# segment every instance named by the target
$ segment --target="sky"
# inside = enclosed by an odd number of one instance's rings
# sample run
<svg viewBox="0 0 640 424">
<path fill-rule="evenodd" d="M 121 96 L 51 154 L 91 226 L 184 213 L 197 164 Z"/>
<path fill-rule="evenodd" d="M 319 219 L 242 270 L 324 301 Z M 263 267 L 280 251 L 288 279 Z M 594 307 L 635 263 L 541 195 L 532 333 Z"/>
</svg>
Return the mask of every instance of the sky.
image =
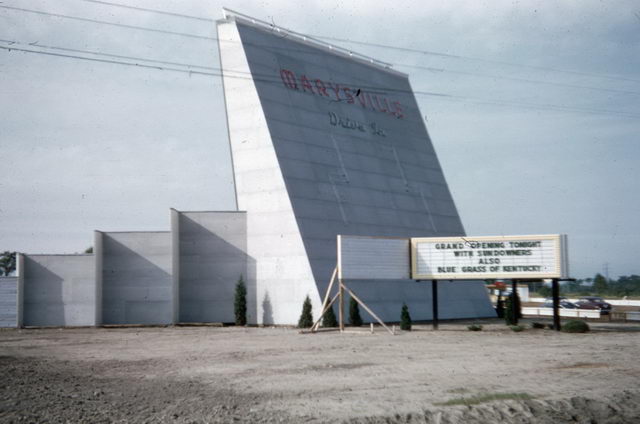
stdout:
<svg viewBox="0 0 640 424">
<path fill-rule="evenodd" d="M 611 278 L 640 273 L 640 112 L 640 4 L 636 1 L 371 1 L 252 1 L 82 0 L 30 1 L 2 0 L 0 8 L 0 249 L 33 253 L 82 253 L 93 241 L 93 231 L 169 230 L 169 210 L 233 210 L 234 199 L 227 132 L 214 23 L 225 7 L 390 63 L 409 77 L 462 220 L 468 235 L 568 234 L 571 276 L 583 278 L 607 272 Z M 164 15 L 140 9 L 153 9 L 173 13 Z M 59 55 L 98 59 L 93 61 Z"/>
</svg>

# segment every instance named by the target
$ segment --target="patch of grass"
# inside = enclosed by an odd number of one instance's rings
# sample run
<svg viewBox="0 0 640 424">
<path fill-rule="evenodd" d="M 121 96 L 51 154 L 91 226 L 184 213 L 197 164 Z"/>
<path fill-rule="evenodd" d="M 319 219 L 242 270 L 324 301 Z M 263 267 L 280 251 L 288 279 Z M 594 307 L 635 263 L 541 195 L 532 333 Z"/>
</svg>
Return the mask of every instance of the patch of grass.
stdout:
<svg viewBox="0 0 640 424">
<path fill-rule="evenodd" d="M 518 325 L 510 325 L 509 327 L 512 331 L 517 332 L 521 332 L 525 330 L 524 326 Z"/>
<path fill-rule="evenodd" d="M 467 326 L 468 330 L 471 331 L 482 331 L 483 327 L 482 325 L 474 324 Z"/>
<path fill-rule="evenodd" d="M 441 406 L 472 405 L 501 400 L 526 400 L 533 399 L 533 397 L 527 393 L 489 393 L 468 397 L 463 397 L 451 399 L 445 402 L 434 403 L 434 405 Z"/>
</svg>

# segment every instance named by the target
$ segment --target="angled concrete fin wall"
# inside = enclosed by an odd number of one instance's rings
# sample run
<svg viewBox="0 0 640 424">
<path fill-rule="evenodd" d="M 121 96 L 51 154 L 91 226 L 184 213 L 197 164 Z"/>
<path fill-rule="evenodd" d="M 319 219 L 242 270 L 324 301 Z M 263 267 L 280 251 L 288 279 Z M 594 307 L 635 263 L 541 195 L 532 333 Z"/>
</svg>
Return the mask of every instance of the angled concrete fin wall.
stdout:
<svg viewBox="0 0 640 424">
<path fill-rule="evenodd" d="M 99 279 L 102 287 L 102 324 L 170 324 L 174 322 L 174 291 L 171 270 L 172 265 L 171 234 L 167 232 L 104 232 L 96 239 L 100 244 L 95 247 L 101 254 L 101 269 L 96 270 L 100 275 Z"/>
<path fill-rule="evenodd" d="M 234 303 L 235 285 L 240 277 L 247 278 L 247 261 L 246 212 L 180 212 L 172 209 L 172 232 L 174 236 L 174 258 L 178 259 L 177 270 L 174 266 L 174 278 L 178 278 L 180 322 L 234 322 Z M 255 293 L 248 292 L 248 322 L 255 321 Z"/>
<path fill-rule="evenodd" d="M 20 255 L 22 263 L 20 273 L 22 288 L 23 326 L 91 326 L 96 325 L 96 315 L 95 311 L 96 299 L 94 265 L 94 255 Z"/>
<path fill-rule="evenodd" d="M 260 100 L 254 82 L 247 78 L 237 78 L 237 75 L 246 75 L 250 70 L 237 27 L 233 22 L 221 22 L 218 26 L 219 47 L 224 70 L 223 79 L 238 204 L 238 209 L 247 211 L 247 253 L 256 263 L 255 268 L 250 267 L 247 279 L 249 292 L 256 293 L 256 304 L 251 313 L 255 318 L 255 323 L 297 324 L 304 297 L 310 295 L 315 310 L 320 309 L 320 297 L 283 177 Z"/>
<path fill-rule="evenodd" d="M 18 299 L 18 277 L 0 277 L 0 327 L 16 327 L 18 324 L 18 309 L 17 305 Z"/>
<path fill-rule="evenodd" d="M 406 74 L 359 60 L 293 37 L 284 37 L 273 30 L 240 18 L 218 22 L 219 42 L 238 205 L 248 216 L 248 252 L 257 262 L 257 273 L 253 280 L 260 296 L 272 296 L 274 323 L 295 324 L 303 297 L 310 293 L 315 311 L 319 310 L 319 293 L 323 293 L 336 263 L 336 238 L 337 234 L 400 237 L 464 235 L 464 230 Z M 353 282 L 358 288 L 357 294 L 379 302 L 380 317 L 394 322 L 403 300 L 416 303 L 416 320 L 431 317 L 430 293 L 418 289 L 411 280 L 370 285 Z M 482 282 L 470 282 L 464 291 L 444 286 L 442 294 L 446 299 L 448 289 L 465 300 L 452 310 L 456 316 L 495 316 Z M 253 80 L 235 78 L 239 73 L 251 73 Z"/>
</svg>

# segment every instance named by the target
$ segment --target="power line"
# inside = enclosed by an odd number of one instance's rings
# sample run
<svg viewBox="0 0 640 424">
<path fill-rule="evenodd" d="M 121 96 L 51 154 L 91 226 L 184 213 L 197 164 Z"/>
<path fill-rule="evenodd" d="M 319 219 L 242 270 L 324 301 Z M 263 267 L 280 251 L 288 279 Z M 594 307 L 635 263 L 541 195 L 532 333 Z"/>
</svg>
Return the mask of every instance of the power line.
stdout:
<svg viewBox="0 0 640 424">
<path fill-rule="evenodd" d="M 491 79 L 500 79 L 531 84 L 541 84 L 562 87 L 591 90 L 624 94 L 640 95 L 640 92 L 622 90 L 598 87 L 579 85 L 549 81 L 536 80 L 524 78 L 504 76 L 453 70 L 444 68 L 438 68 L 416 65 L 412 65 L 400 63 L 394 63 L 395 66 L 403 67 L 407 67 L 426 70 L 439 73 L 449 73 Z"/>
<path fill-rule="evenodd" d="M 39 42 L 33 43 L 26 43 L 13 40 L 0 39 L 0 42 L 6 43 L 10 46 L 15 45 L 36 47 L 68 52 L 77 53 L 89 54 L 112 58 L 132 60 L 138 60 L 151 63 L 155 63 L 167 65 L 183 66 L 189 68 L 196 68 L 210 70 L 218 70 L 221 68 L 218 68 L 207 66 L 191 64 L 153 59 L 107 53 L 89 50 L 76 49 L 63 47 L 40 44 Z"/>
<path fill-rule="evenodd" d="M 430 50 L 426 50 L 361 41 L 318 35 L 310 35 L 310 36 L 321 39 L 343 42 L 354 44 L 395 50 L 426 55 L 465 60 L 478 61 L 488 63 L 540 70 L 601 78 L 636 82 L 640 82 L 640 80 L 617 76 L 613 76 L 597 73 L 591 73 L 582 71 L 568 70 L 549 67 L 545 67 L 484 58 L 438 52 Z M 146 8 L 141 8 L 112 2 L 97 0 L 81 0 L 87 2 L 96 3 L 109 6 L 131 9 L 135 10 L 196 20 L 208 22 L 216 22 L 212 19 L 195 16 L 179 14 L 156 9 Z"/>
<path fill-rule="evenodd" d="M 513 106 L 531 109 L 546 110 L 552 110 L 570 112 L 577 112 L 581 113 L 613 115 L 632 118 L 640 118 L 640 115 L 629 112 L 555 105 L 551 104 L 541 104 L 485 99 L 452 95 L 451 94 L 430 92 L 426 91 L 417 91 L 383 88 L 385 93 L 391 92 L 411 94 L 423 96 L 438 97 L 446 100 L 462 102 L 469 102 L 479 104 L 489 104 L 503 106 Z M 266 78 L 258 74 L 254 76 L 223 75 L 223 72 L 208 72 L 188 70 L 161 66 L 150 65 L 106 59 L 93 58 L 82 56 L 73 55 L 12 47 L 0 46 L 0 49 L 8 51 L 14 50 L 26 53 L 39 54 L 58 57 L 89 61 L 110 64 L 116 64 L 134 67 L 185 73 L 192 75 L 221 76 L 239 79 L 252 80 L 260 82 L 281 84 L 281 82 L 277 77 L 267 76 Z M 373 87 L 376 89 L 381 89 L 381 87 Z M 141 61 L 146 59 L 139 58 Z"/>
<path fill-rule="evenodd" d="M 133 10 L 153 13 L 176 17 L 209 22 L 213 22 L 213 20 L 208 18 L 204 18 L 196 16 L 182 14 L 154 9 L 150 9 L 123 4 L 97 0 L 81 0 L 85 2 L 93 3 L 110 6 L 123 8 Z"/>
<path fill-rule="evenodd" d="M 145 27 L 123 24 L 112 22 L 93 19 L 74 16 L 53 13 L 36 10 L 0 5 L 0 8 L 28 13 L 67 19 L 85 22 L 114 26 L 122 28 L 139 30 L 143 31 L 167 34 L 171 35 L 187 37 L 196 39 L 213 40 L 217 40 L 217 38 L 187 33 L 177 32 Z"/>
<path fill-rule="evenodd" d="M 467 56 L 441 53 L 425 50 L 416 49 L 397 46 L 352 40 L 334 37 L 315 35 L 310 35 L 314 37 L 328 40 L 344 42 L 355 44 L 402 51 L 421 54 L 430 55 L 459 59 L 479 61 L 489 63 L 519 67 L 540 70 L 579 75 L 602 78 L 614 80 L 619 80 L 635 82 L 640 82 L 640 80 L 617 76 L 613 76 L 596 73 L 589 73 L 580 71 L 557 69 L 559 68 L 546 67 L 522 64 L 511 62 Z"/>
<path fill-rule="evenodd" d="M 13 47 L 0 46 L 1 49 L 9 51 L 18 51 L 28 53 L 41 54 L 51 56 L 76 59 L 97 62 L 102 63 L 123 65 L 142 68 L 186 73 L 192 75 L 202 75 L 219 76 L 220 74 L 198 71 L 193 71 L 182 69 L 172 68 L 161 66 L 148 65 L 137 63 L 127 62 L 105 59 L 93 58 L 82 56 L 73 55 L 35 50 L 25 49 Z"/>
<path fill-rule="evenodd" d="M 496 75 L 459 71 L 442 68 L 435 68 L 408 64 L 396 63 L 397 66 L 409 67 L 428 70 L 434 72 L 445 72 L 471 76 L 475 77 L 495 79 L 496 78 L 532 84 L 542 84 L 572 88 L 637 95 L 640 95 L 640 93 L 622 90 L 562 83 Z M 227 40 L 220 40 L 216 37 L 209 37 L 186 33 L 163 30 L 152 28 L 121 24 L 112 22 L 46 12 L 28 9 L 0 5 L 0 8 L 38 14 L 87 22 L 115 26 L 123 28 L 154 32 L 180 36 L 210 40 L 216 40 L 222 42 L 230 42 Z M 98 0 L 82 0 L 89 2 L 102 4 L 110 6 L 127 8 L 149 12 L 163 14 L 176 15 L 184 18 L 206 20 L 206 18 L 200 18 L 188 15 L 175 14 L 171 12 L 166 12 L 155 9 L 151 9 L 141 8 Z M 418 53 L 425 53 L 441 55 L 460 58 L 467 58 L 462 56 L 442 54 L 407 48 L 354 41 L 332 37 L 328 37 L 316 36 L 322 38 L 387 48 L 391 48 Z M 267 45 L 260 46 L 254 43 L 246 43 L 253 44 L 259 47 L 266 47 L 275 48 Z M 289 51 L 294 51 L 296 49 L 280 48 Z M 313 54 L 307 51 L 297 50 L 304 53 Z M 192 66 L 202 68 L 204 67 L 197 65 Z M 624 79 L 631 81 L 637 81 L 630 79 Z M 606 77 L 609 78 L 618 79 L 614 77 Z"/>
</svg>

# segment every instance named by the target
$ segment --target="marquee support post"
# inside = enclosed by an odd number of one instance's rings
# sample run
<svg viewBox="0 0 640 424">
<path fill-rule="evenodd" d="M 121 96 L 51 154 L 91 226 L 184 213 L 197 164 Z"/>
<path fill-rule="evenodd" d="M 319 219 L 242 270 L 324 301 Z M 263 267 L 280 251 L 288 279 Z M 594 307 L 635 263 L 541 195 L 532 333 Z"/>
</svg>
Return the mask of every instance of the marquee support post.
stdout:
<svg viewBox="0 0 640 424">
<path fill-rule="evenodd" d="M 512 281 L 512 293 L 511 297 L 512 315 L 512 321 L 514 325 L 518 325 L 519 302 L 515 302 L 517 297 L 519 300 L 517 289 L 518 280 L 514 279 Z"/>
<path fill-rule="evenodd" d="M 339 294 L 338 292 L 339 300 L 339 329 L 342 333 L 344 330 L 344 290 L 343 286 L 342 279 L 339 279 Z"/>
<path fill-rule="evenodd" d="M 552 281 L 552 286 L 553 308 L 553 324 L 554 330 L 559 331 L 561 330 L 560 316 L 559 311 L 559 282 L 557 278 L 553 278 Z"/>
<path fill-rule="evenodd" d="M 432 314 L 433 318 L 432 320 L 433 330 L 438 330 L 439 323 L 438 298 L 438 280 L 433 279 L 432 282 Z"/>
</svg>

